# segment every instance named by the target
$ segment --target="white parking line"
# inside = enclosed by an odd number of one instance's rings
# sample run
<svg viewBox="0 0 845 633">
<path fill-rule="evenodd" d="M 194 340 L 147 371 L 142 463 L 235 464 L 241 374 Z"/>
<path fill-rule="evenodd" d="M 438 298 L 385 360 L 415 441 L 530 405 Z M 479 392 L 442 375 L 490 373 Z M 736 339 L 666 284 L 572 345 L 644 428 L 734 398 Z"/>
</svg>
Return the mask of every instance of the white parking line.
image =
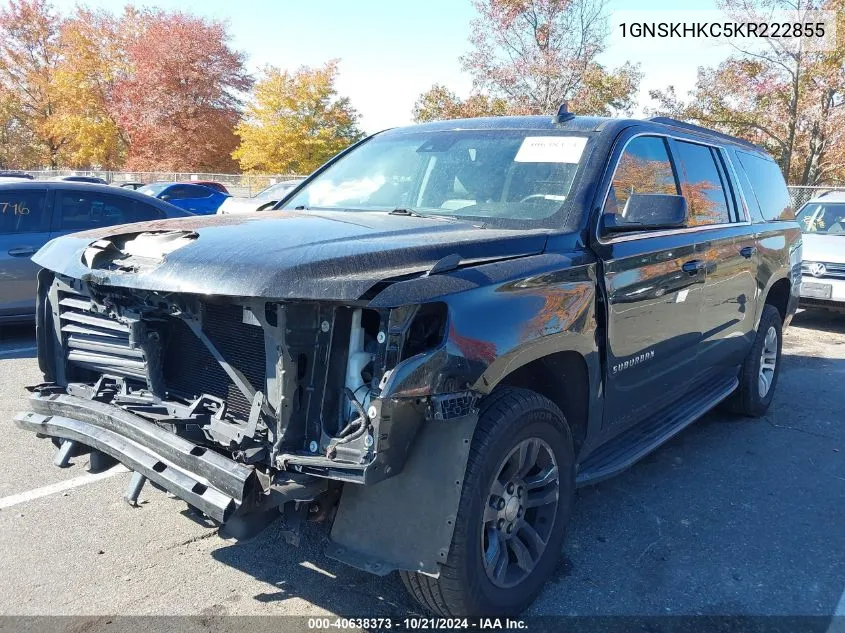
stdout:
<svg viewBox="0 0 845 633">
<path fill-rule="evenodd" d="M 0 498 L 0 510 L 22 503 L 54 494 L 111 477 L 118 474 L 129 472 L 125 466 L 119 464 L 108 470 L 100 473 L 83 475 L 78 477 L 45 486 L 21 493 Z"/>
<path fill-rule="evenodd" d="M 37 350 L 37 346 L 30 346 L 28 347 L 24 347 L 8 349 L 0 350 L 0 356 L 8 355 L 10 354 L 19 353 L 32 352 Z"/>
</svg>

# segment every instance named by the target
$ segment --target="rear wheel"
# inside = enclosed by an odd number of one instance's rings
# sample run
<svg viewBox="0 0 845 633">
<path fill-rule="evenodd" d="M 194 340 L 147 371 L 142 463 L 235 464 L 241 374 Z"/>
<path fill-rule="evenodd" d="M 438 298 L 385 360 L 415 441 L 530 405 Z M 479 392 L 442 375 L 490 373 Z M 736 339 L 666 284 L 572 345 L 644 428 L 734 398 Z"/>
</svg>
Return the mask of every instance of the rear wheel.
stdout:
<svg viewBox="0 0 845 633">
<path fill-rule="evenodd" d="M 523 610 L 536 598 L 558 562 L 565 529 L 570 515 L 574 489 L 574 457 L 570 430 L 560 410 L 548 399 L 526 389 L 503 388 L 482 401 L 478 426 L 473 439 L 449 556 L 437 579 L 413 572 L 401 572 L 402 579 L 411 595 L 427 609 L 443 616 L 476 616 L 515 614 Z"/>
<path fill-rule="evenodd" d="M 765 304 L 754 342 L 742 367 L 739 377 L 739 386 L 726 403 L 731 412 L 750 417 L 759 417 L 765 414 L 769 407 L 773 398 L 780 371 L 782 344 L 782 320 L 779 312 L 773 305 Z"/>
</svg>

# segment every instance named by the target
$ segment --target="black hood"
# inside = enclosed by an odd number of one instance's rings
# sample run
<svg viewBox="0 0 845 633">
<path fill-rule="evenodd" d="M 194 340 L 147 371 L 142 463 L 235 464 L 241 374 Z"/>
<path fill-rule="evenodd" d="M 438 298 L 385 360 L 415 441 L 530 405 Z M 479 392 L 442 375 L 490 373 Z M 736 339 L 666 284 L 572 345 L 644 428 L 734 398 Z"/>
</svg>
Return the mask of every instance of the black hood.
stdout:
<svg viewBox="0 0 845 633">
<path fill-rule="evenodd" d="M 250 297 L 353 300 L 361 299 L 374 284 L 394 278 L 424 273 L 446 256 L 459 255 L 462 265 L 536 254 L 544 250 L 547 232 L 480 228 L 467 222 L 446 219 L 393 215 L 383 212 L 278 212 L 243 215 L 213 215 L 117 226 L 60 237 L 46 244 L 32 259 L 41 266 L 64 275 L 103 285 L 161 291 Z M 126 242 L 143 233 L 156 233 L 162 244 L 161 252 L 134 257 L 123 250 Z"/>
</svg>

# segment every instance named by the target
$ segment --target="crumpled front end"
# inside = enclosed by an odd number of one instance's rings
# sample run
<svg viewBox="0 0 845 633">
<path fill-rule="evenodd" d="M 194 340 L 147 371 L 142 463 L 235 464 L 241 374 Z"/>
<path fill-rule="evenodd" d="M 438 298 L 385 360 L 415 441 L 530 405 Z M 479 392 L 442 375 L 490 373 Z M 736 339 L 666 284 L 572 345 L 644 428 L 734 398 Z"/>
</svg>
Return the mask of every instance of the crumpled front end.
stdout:
<svg viewBox="0 0 845 633">
<path fill-rule="evenodd" d="M 23 429 L 61 439 L 60 458 L 81 445 L 122 462 L 140 477 L 149 478 L 220 523 L 227 521 L 237 509 L 254 500 L 249 498 L 256 492 L 255 474 L 252 468 L 177 436 L 153 423 L 122 408 L 85 397 L 74 396 L 57 387 L 46 385 L 35 388 L 30 403 L 33 410 L 18 414 L 14 420 Z"/>
<path fill-rule="evenodd" d="M 37 326 L 39 364 L 47 382 L 32 388 L 31 410 L 17 415 L 17 425 L 53 439 L 60 448 L 57 463 L 64 465 L 71 454 L 86 450 L 119 461 L 136 473 L 126 497 L 132 502 L 144 481 L 150 479 L 220 523 L 293 503 L 317 505 L 316 514 L 326 514 L 320 505 L 338 499 L 340 483 L 372 484 L 402 472 L 418 428 L 425 422 L 463 417 L 474 410 L 476 395 L 458 380 L 447 379 L 445 368 L 455 364 L 446 350 L 447 315 L 445 306 L 438 303 L 370 310 L 365 302 L 281 301 L 133 290 L 90 283 L 42 270 L 39 279 Z"/>
</svg>

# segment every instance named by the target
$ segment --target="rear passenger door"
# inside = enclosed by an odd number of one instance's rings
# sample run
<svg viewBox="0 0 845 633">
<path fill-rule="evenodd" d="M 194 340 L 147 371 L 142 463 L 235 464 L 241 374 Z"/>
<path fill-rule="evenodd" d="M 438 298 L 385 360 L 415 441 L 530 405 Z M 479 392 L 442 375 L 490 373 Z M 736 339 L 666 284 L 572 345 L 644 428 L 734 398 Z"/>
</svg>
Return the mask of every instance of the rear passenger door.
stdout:
<svg viewBox="0 0 845 633">
<path fill-rule="evenodd" d="M 756 301 L 756 250 L 754 234 L 735 185 L 729 175 L 733 171 L 721 148 L 697 142 L 675 139 L 671 145 L 681 176 L 681 188 L 687 200 L 690 214 L 688 225 L 702 229 L 699 233 L 699 253 L 706 266 L 701 319 L 702 334 L 699 355 L 702 365 L 708 367 L 732 367 L 742 363 L 752 342 Z"/>
<path fill-rule="evenodd" d="M 49 240 L 49 214 L 46 202 L 47 194 L 46 188 L 32 188 L 10 189 L 3 188 L 0 192 L 0 280 L 0 316 L 7 317 L 15 315 L 34 313 L 35 303 L 37 265 L 31 261 L 32 255 Z"/>
<path fill-rule="evenodd" d="M 164 218 L 165 214 L 156 208 L 130 197 L 77 189 L 57 191 L 55 195 L 55 217 L 53 225 L 53 236 L 99 228 L 107 226 Z"/>
<path fill-rule="evenodd" d="M 697 248 L 701 235 L 692 229 L 678 228 L 599 237 L 594 249 L 601 259 L 606 292 L 607 346 L 607 374 L 604 424 L 621 430 L 684 395 L 698 375 L 697 352 L 701 333 L 700 316 L 705 275 Z M 615 165 L 603 209 L 604 214 L 621 213 L 631 193 L 658 193 L 679 195 L 680 189 L 679 174 L 670 157 L 668 141 L 663 135 L 637 135 L 627 141 Z"/>
</svg>

